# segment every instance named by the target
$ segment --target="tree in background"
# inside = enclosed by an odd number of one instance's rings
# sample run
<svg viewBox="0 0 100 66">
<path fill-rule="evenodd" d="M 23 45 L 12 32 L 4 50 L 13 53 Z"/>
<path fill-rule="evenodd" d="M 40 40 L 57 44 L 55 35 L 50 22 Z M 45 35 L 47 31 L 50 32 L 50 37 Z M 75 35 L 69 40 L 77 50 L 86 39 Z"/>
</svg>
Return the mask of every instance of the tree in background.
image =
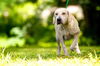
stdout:
<svg viewBox="0 0 100 66">
<path fill-rule="evenodd" d="M 55 42 L 55 35 L 54 28 L 52 24 L 52 15 L 55 8 L 58 7 L 66 7 L 66 0 L 0 0 L 0 33 L 0 47 L 5 46 L 23 46 L 25 44 L 37 44 L 43 42 L 47 42 L 45 43 L 51 42 Z M 82 7 L 85 17 L 85 19 L 79 21 L 81 30 L 82 30 L 79 42 L 80 42 L 81 45 L 99 45 L 100 41 L 99 28 L 99 20 L 100 14 L 99 16 L 100 10 L 100 1 L 98 0 L 97 1 L 93 0 L 69 0 L 69 5 L 80 5 Z M 43 20 L 43 18 L 47 18 L 49 20 Z M 52 11 L 52 13 L 49 12 L 48 9 L 51 11 Z M 45 15 L 51 15 L 48 17 Z M 42 16 L 43 14 L 44 16 Z"/>
</svg>

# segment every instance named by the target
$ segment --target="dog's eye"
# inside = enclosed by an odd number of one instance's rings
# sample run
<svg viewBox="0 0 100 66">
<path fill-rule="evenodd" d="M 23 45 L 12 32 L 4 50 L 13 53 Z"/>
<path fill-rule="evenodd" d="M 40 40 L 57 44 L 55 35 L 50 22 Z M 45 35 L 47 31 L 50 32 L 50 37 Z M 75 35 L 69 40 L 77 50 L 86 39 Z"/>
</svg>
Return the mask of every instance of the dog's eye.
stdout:
<svg viewBox="0 0 100 66">
<path fill-rule="evenodd" d="M 58 13 L 54 14 L 57 15 L 58 15 Z"/>
<path fill-rule="evenodd" d="M 63 12 L 62 15 L 65 15 L 67 13 Z"/>
</svg>

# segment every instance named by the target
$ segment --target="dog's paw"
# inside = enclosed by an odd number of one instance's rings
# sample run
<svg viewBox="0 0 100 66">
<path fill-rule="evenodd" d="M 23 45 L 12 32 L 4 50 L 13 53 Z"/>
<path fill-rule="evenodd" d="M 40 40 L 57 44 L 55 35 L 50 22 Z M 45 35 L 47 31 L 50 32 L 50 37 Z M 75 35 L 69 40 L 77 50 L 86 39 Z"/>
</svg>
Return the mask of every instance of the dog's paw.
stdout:
<svg viewBox="0 0 100 66">
<path fill-rule="evenodd" d="M 70 50 L 73 51 L 76 49 L 72 47 L 71 48 L 70 46 Z"/>
<path fill-rule="evenodd" d="M 80 50 L 78 49 L 76 49 L 77 54 L 81 54 Z"/>
</svg>

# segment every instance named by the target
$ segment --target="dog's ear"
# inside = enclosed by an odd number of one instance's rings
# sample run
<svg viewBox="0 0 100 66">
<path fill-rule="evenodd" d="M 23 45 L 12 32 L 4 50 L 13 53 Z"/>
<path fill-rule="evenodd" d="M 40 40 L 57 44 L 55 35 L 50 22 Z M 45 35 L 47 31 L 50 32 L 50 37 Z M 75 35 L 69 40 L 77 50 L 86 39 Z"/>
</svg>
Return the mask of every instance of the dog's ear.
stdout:
<svg viewBox="0 0 100 66">
<path fill-rule="evenodd" d="M 55 24 L 55 17 L 53 15 L 53 24 Z"/>
<path fill-rule="evenodd" d="M 67 10 L 67 17 L 69 17 L 69 12 Z"/>
<path fill-rule="evenodd" d="M 55 22 L 55 18 L 54 14 L 57 8 L 58 7 L 54 7 L 52 10 L 53 18 L 53 24 L 55 24 L 56 20 Z"/>
<path fill-rule="evenodd" d="M 67 23 L 68 23 L 70 19 L 70 15 L 67 9 L 66 10 L 67 17 L 66 20 L 67 18 Z"/>
<path fill-rule="evenodd" d="M 67 17 L 68 24 L 69 23 L 73 20 L 72 17 L 72 16 L 69 11 L 67 11 L 67 15 L 68 19 Z"/>
<path fill-rule="evenodd" d="M 67 15 L 69 16 L 69 11 L 67 11 Z"/>
<path fill-rule="evenodd" d="M 53 13 L 53 23 L 54 25 L 56 21 L 55 20 L 55 16 L 54 16 L 56 9 L 55 9 Z"/>
</svg>

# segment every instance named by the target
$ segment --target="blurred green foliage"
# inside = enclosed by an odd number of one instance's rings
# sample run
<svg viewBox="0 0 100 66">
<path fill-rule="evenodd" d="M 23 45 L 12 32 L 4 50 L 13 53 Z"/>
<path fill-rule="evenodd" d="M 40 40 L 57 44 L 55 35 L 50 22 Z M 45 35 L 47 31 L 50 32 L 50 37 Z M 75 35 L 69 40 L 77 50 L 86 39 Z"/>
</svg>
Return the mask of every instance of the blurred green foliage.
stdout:
<svg viewBox="0 0 100 66">
<path fill-rule="evenodd" d="M 43 11 L 44 10 L 48 8 L 51 8 L 55 6 L 63 6 L 63 7 L 66 5 L 61 1 L 63 0 L 0 0 L 0 47 L 18 46 L 20 47 L 24 45 L 25 44 L 37 44 L 42 46 L 46 45 L 43 43 L 45 43 L 49 44 L 45 46 L 49 46 L 51 42 L 51 46 L 53 44 L 55 44 L 55 33 L 54 28 L 52 24 L 52 15 L 49 17 L 47 21 L 43 22 L 43 20 L 41 18 L 41 14 Z M 94 45 L 95 43 L 95 41 L 90 37 L 92 36 L 88 37 L 84 36 L 84 30 L 87 29 L 83 27 L 87 26 L 86 24 L 82 23 L 80 27 L 81 27 L 82 31 L 80 35 L 80 37 L 79 41 L 81 45 Z M 71 3 L 68 4 L 72 4 L 79 3 L 83 5 L 84 3 L 86 4 L 91 2 L 88 0 L 84 0 L 86 1 L 80 0 L 81 1 L 76 0 L 75 2 Z M 69 44 L 73 41 L 71 40 L 67 42 L 65 42 Z M 100 10 L 99 6 L 95 9 Z M 44 23 L 46 23 L 46 26 L 44 26 Z M 61 4 L 58 3 L 60 2 Z M 64 5 L 60 5 L 63 4 L 64 4 Z"/>
<path fill-rule="evenodd" d="M 25 44 L 25 43 L 28 44 L 38 44 L 38 42 L 43 41 L 47 41 L 48 43 L 49 39 L 51 41 L 55 41 L 50 39 L 54 38 L 53 25 L 49 25 L 46 27 L 43 26 L 41 17 L 40 16 L 42 15 L 40 15 L 42 11 L 46 8 L 50 8 L 51 5 L 54 5 L 54 2 L 56 1 L 52 0 L 44 0 L 46 1 L 38 0 L 9 0 L 11 1 L 5 0 L 0 0 L 0 27 L 1 27 L 0 34 L 1 39 L 0 42 L 0 47 L 6 46 L 7 48 L 10 44 L 10 46 L 21 46 Z"/>
</svg>

